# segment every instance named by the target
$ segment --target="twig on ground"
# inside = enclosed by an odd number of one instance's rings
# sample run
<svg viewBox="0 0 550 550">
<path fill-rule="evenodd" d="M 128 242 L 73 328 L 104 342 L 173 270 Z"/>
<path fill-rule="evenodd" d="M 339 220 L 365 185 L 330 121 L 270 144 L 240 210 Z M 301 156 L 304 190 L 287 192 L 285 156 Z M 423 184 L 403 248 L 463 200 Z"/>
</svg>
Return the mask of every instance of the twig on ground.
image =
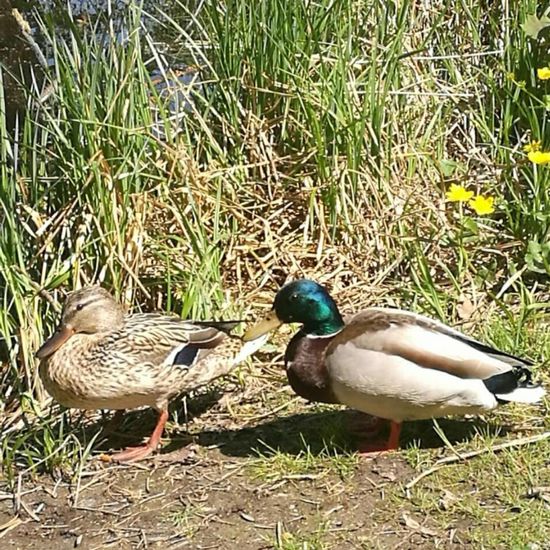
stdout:
<svg viewBox="0 0 550 550">
<path fill-rule="evenodd" d="M 33 521 L 40 523 L 40 519 L 32 509 L 22 500 L 20 500 L 20 503 L 21 507 Z"/>
<path fill-rule="evenodd" d="M 0 538 L 4 537 L 7 533 L 16 528 L 21 524 L 26 522 L 17 516 L 16 516 L 12 518 L 7 522 L 2 525 L 0 525 Z"/>
<path fill-rule="evenodd" d="M 457 455 L 449 456 L 441 459 L 436 462 L 433 467 L 423 472 L 409 482 L 405 487 L 407 492 L 419 482 L 426 477 L 434 473 L 449 464 L 472 458 L 491 451 L 493 452 L 497 452 L 507 448 L 523 446 L 550 438 L 550 430 L 541 434 L 517 439 L 505 442 L 501 444 L 491 447 Z"/>
</svg>

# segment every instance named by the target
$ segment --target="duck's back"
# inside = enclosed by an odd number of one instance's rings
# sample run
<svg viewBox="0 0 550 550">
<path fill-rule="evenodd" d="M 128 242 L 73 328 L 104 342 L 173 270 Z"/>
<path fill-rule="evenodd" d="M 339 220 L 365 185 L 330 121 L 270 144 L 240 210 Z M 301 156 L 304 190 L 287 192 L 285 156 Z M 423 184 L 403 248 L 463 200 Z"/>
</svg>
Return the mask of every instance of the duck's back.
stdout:
<svg viewBox="0 0 550 550">
<path fill-rule="evenodd" d="M 398 421 L 433 417 L 451 414 L 466 414 L 494 408 L 500 400 L 535 400 L 541 392 L 531 391 L 523 381 L 529 382 L 528 362 L 485 345 L 431 319 L 405 311 L 372 307 L 352 317 L 346 326 L 330 343 L 326 351 L 326 362 L 332 390 L 340 402 L 368 413 Z M 529 395 L 522 397 L 520 389 L 528 389 Z"/>
</svg>

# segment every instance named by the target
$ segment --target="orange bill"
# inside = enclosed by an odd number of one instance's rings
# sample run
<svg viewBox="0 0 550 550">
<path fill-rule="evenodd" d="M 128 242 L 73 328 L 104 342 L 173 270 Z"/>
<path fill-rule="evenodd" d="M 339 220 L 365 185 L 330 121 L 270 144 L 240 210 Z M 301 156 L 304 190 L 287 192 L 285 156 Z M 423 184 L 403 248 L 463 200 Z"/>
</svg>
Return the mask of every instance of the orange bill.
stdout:
<svg viewBox="0 0 550 550">
<path fill-rule="evenodd" d="M 74 333 L 74 329 L 70 326 L 60 326 L 56 331 L 39 349 L 36 353 L 36 357 L 40 359 L 44 359 L 50 356 L 62 346 Z"/>
</svg>

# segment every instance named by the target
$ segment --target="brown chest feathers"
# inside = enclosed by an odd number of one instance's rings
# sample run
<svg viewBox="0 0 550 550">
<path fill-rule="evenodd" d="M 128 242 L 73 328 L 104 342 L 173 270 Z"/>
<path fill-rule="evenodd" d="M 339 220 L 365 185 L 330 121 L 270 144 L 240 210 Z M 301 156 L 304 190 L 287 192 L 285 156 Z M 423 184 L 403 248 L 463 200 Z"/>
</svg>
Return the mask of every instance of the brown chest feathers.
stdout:
<svg viewBox="0 0 550 550">
<path fill-rule="evenodd" d="M 289 383 L 295 393 L 310 401 L 330 403 L 339 403 L 332 392 L 325 362 L 325 353 L 328 346 L 334 337 L 330 336 L 320 337 L 308 337 L 300 330 L 288 344 L 285 355 L 285 366 Z"/>
</svg>

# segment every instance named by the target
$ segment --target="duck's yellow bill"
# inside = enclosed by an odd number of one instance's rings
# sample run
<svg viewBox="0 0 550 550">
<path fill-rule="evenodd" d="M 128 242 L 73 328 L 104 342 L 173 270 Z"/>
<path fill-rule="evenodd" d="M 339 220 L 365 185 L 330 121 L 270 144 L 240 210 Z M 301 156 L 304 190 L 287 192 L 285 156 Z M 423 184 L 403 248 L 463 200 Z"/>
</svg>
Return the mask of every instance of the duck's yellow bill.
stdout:
<svg viewBox="0 0 550 550">
<path fill-rule="evenodd" d="M 69 326 L 60 326 L 56 331 L 39 349 L 36 353 L 36 357 L 39 359 L 44 359 L 50 356 L 62 346 L 75 332 L 73 328 Z"/>
<path fill-rule="evenodd" d="M 249 341 L 254 340 L 267 333 L 276 329 L 284 323 L 276 315 L 275 311 L 271 311 L 264 319 L 257 323 L 247 330 L 243 336 L 243 340 L 246 342 Z"/>
</svg>

